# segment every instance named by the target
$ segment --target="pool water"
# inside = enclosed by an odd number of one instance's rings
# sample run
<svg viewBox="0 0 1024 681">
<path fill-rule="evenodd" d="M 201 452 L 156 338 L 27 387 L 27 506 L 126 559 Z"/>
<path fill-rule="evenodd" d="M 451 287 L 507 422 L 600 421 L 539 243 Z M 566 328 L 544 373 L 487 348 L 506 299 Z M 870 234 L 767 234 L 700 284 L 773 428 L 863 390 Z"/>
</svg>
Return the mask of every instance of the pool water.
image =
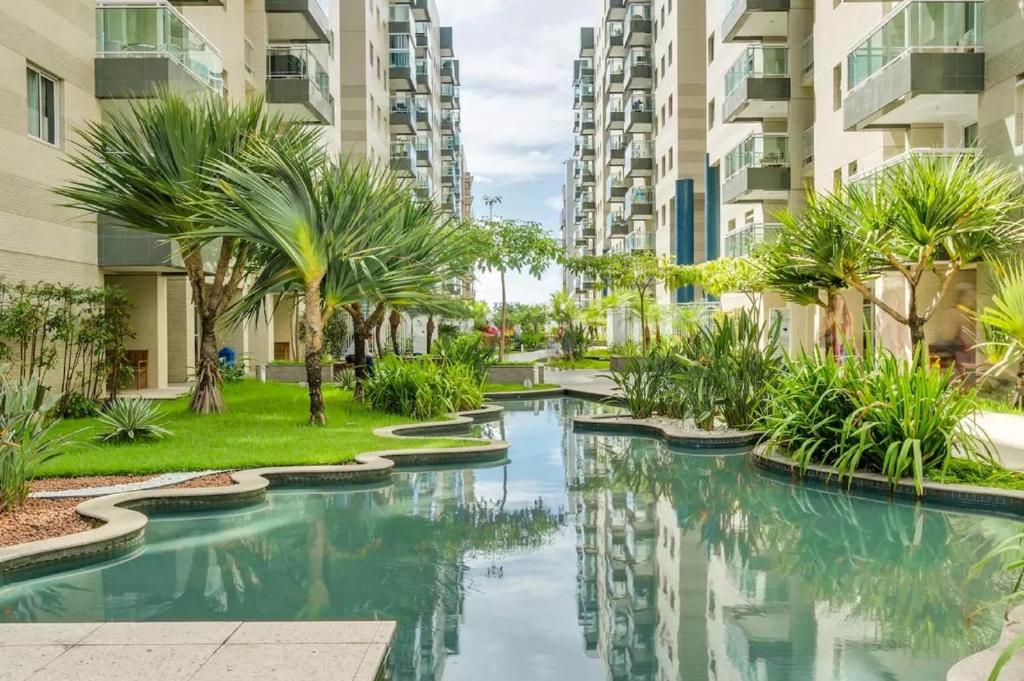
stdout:
<svg viewBox="0 0 1024 681">
<path fill-rule="evenodd" d="M 122 559 L 0 587 L 0 621 L 397 619 L 400 624 L 390 663 L 392 679 L 500 680 L 513 679 L 603 679 L 713 681 L 940 681 L 955 660 L 994 643 L 1000 626 L 999 608 L 985 611 L 969 626 L 965 617 L 1006 592 L 999 574 L 968 579 L 973 564 L 995 543 L 1021 530 L 1017 522 L 844 495 L 790 484 L 753 469 L 742 452 L 720 455 L 673 450 L 650 439 L 574 434 L 571 416 L 608 409 L 573 399 L 508 402 L 504 420 L 489 427 L 512 443 L 507 466 L 407 471 L 384 486 L 273 491 L 263 505 L 226 513 L 154 516 L 143 549 Z"/>
</svg>

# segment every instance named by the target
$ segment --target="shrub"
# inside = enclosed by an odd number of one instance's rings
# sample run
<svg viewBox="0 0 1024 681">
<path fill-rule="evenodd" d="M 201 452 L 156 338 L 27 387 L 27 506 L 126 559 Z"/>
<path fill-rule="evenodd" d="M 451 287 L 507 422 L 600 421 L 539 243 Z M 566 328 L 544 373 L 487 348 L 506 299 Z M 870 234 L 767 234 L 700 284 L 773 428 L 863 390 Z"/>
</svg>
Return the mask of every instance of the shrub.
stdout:
<svg viewBox="0 0 1024 681">
<path fill-rule="evenodd" d="M 547 335 L 542 331 L 530 331 L 524 330 L 520 335 L 519 339 L 521 344 L 525 350 L 536 350 L 544 348 L 547 342 Z"/>
<path fill-rule="evenodd" d="M 662 407 L 665 400 L 668 380 L 676 366 L 673 356 L 652 349 L 646 356 L 628 359 L 624 371 L 614 372 L 609 376 L 618 388 L 626 402 L 627 407 L 634 418 L 643 419 L 651 416 Z"/>
<path fill-rule="evenodd" d="M 448 366 L 461 365 L 469 368 L 481 383 L 485 380 L 488 368 L 495 363 L 495 347 L 487 344 L 482 333 L 474 332 L 460 335 L 453 338 L 440 338 L 434 345 L 432 349 L 434 355 L 441 366 Z"/>
<path fill-rule="evenodd" d="M 372 408 L 381 411 L 417 418 L 431 418 L 452 412 L 480 408 L 483 403 L 483 383 L 477 376 L 476 369 L 470 365 L 437 363 L 426 360 L 405 361 L 393 357 L 384 359 L 379 362 L 374 376 L 367 380 L 365 387 L 365 398 Z"/>
<path fill-rule="evenodd" d="M 66 418 L 75 419 L 87 418 L 95 416 L 99 413 L 99 402 L 80 393 L 76 392 L 66 398 L 64 415 Z"/>
<path fill-rule="evenodd" d="M 24 503 L 29 491 L 29 484 L 43 464 L 65 452 L 74 443 L 79 431 L 65 435 L 53 435 L 52 430 L 59 420 L 46 421 L 46 414 L 56 409 L 60 398 L 46 396 L 37 379 L 33 378 L 12 382 L 0 376 L 0 514 Z"/>
<path fill-rule="evenodd" d="M 223 381 L 229 383 L 235 383 L 244 380 L 246 375 L 246 363 L 242 358 L 229 366 L 224 359 L 218 359 L 220 374 Z"/>
<path fill-rule="evenodd" d="M 581 360 L 585 357 L 590 345 L 590 335 L 584 324 L 570 324 L 564 330 L 561 339 L 560 344 L 563 357 L 571 361 L 577 361 Z"/>
<path fill-rule="evenodd" d="M 803 468 L 814 462 L 834 467 L 842 478 L 851 479 L 856 471 L 865 470 L 883 474 L 892 484 L 911 476 L 920 495 L 925 475 L 943 471 L 955 453 L 969 460 L 993 462 L 992 445 L 975 425 L 976 390 L 965 390 L 952 371 L 932 366 L 921 348 L 909 363 L 887 352 L 874 350 L 865 357 L 847 356 L 841 363 L 817 353 L 790 360 L 786 375 L 773 390 L 768 413 L 762 421 L 768 434 L 768 452 L 778 451 L 794 459 Z"/>
<path fill-rule="evenodd" d="M 354 391 L 357 383 L 355 369 L 343 369 L 337 373 L 336 371 L 335 380 L 338 387 L 344 390 Z"/>
<path fill-rule="evenodd" d="M 120 443 L 148 439 L 158 439 L 172 433 L 161 426 L 164 416 L 152 401 L 137 399 L 119 398 L 108 403 L 98 419 L 105 429 L 99 436 L 102 441 Z"/>
</svg>

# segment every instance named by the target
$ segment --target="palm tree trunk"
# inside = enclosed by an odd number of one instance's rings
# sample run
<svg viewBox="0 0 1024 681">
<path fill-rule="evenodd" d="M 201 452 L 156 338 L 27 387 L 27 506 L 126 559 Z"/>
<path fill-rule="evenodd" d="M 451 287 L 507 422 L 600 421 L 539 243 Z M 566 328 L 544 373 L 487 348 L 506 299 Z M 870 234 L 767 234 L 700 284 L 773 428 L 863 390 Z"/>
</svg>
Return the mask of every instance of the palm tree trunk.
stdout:
<svg viewBox="0 0 1024 681">
<path fill-rule="evenodd" d="M 323 333 L 320 288 L 320 280 L 308 283 L 306 289 L 304 318 L 306 337 L 306 354 L 305 359 L 310 407 L 309 412 L 309 425 L 321 426 L 326 424 L 326 417 L 322 389 L 322 381 Z"/>
<path fill-rule="evenodd" d="M 826 310 L 827 340 L 827 352 L 834 358 L 839 358 L 840 354 L 840 341 L 838 331 L 838 314 L 837 310 L 839 302 L 839 294 L 831 291 L 827 293 L 828 299 Z"/>
<path fill-rule="evenodd" d="M 1019 409 L 1024 407 L 1024 356 L 1023 354 L 1018 364 L 1018 368 L 1016 380 L 1015 395 L 1014 406 Z"/>
<path fill-rule="evenodd" d="M 200 339 L 199 354 L 196 367 L 196 382 L 190 402 L 190 411 L 201 414 L 219 413 L 224 411 L 224 405 L 221 393 L 221 381 L 216 334 L 216 318 L 207 311 L 201 311 L 200 318 Z"/>
<path fill-rule="evenodd" d="M 918 348 L 923 348 L 922 352 L 926 353 L 927 349 L 925 345 L 925 326 L 927 319 L 919 315 L 917 309 L 917 294 L 916 287 L 911 286 L 909 297 L 907 317 L 907 326 L 910 333 L 912 353 L 917 352 Z"/>
<path fill-rule="evenodd" d="M 428 355 L 431 352 L 433 337 L 435 330 L 435 322 L 433 313 L 429 313 L 426 328 L 426 351 Z"/>
<path fill-rule="evenodd" d="M 502 307 L 499 334 L 499 361 L 505 362 L 505 345 L 506 341 L 505 336 L 505 332 L 507 316 L 506 282 L 505 271 L 501 269 L 500 274 L 502 301 Z"/>
<path fill-rule="evenodd" d="M 374 338 L 377 355 L 382 357 L 384 346 L 382 340 L 382 330 L 384 322 L 383 315 L 380 320 L 374 325 Z"/>
<path fill-rule="evenodd" d="M 393 352 L 396 356 L 400 354 L 398 332 L 401 321 L 401 314 L 396 310 L 392 309 L 388 317 L 390 337 Z"/>
</svg>

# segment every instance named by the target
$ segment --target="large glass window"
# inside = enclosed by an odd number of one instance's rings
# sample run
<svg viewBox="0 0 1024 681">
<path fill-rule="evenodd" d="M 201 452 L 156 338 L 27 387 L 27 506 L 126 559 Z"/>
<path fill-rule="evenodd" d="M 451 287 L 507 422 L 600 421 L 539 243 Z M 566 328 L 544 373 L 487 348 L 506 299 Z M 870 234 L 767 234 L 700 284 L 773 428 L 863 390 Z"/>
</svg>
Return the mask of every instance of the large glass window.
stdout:
<svg viewBox="0 0 1024 681">
<path fill-rule="evenodd" d="M 725 160 L 725 178 L 731 177 L 743 169 L 749 167 L 789 166 L 788 149 L 788 136 L 784 134 L 756 134 L 749 136 L 726 155 Z"/>
<path fill-rule="evenodd" d="M 748 77 L 758 78 L 773 77 L 788 77 L 788 49 L 784 47 L 762 46 L 749 46 L 733 64 L 725 75 L 725 91 L 727 96 Z"/>
<path fill-rule="evenodd" d="M 57 81 L 35 69 L 28 67 L 27 74 L 28 131 L 31 136 L 54 145 L 58 144 L 58 103 L 59 89 Z"/>
</svg>

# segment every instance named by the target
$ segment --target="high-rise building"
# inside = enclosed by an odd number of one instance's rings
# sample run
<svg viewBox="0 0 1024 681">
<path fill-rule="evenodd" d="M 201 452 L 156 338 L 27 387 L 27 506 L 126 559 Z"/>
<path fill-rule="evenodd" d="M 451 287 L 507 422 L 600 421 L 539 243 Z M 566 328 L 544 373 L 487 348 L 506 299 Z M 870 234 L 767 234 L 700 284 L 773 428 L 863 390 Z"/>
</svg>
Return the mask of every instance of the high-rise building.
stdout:
<svg viewBox="0 0 1024 681">
<path fill-rule="evenodd" d="M 594 9 L 601 12 L 596 30 L 584 29 L 575 68 L 576 155 L 582 165 L 594 157 L 593 180 L 580 172 L 568 186 L 588 212 L 576 220 L 597 225 L 591 247 L 597 252 L 642 248 L 684 263 L 745 254 L 775 233 L 779 210 L 801 211 L 808 189 L 827 191 L 846 183 L 867 182 L 881 170 L 915 155 L 979 155 L 1024 172 L 1024 21 L 1014 0 L 906 0 L 896 4 L 871 1 L 812 3 L 800 0 L 733 0 L 724 4 L 686 0 L 601 0 Z M 983 305 L 987 287 L 982 267 L 959 274 L 945 303 L 926 330 L 930 343 L 949 344 L 969 325 L 959 308 Z M 764 313 L 780 317 L 790 349 L 810 346 L 822 335 L 823 315 L 819 309 L 788 304 L 776 295 L 763 295 L 757 300 Z M 872 337 L 893 349 L 909 347 L 909 334 L 858 295 L 847 292 L 846 306 L 854 311 L 852 332 L 858 339 Z M 899 306 L 908 302 L 904 281 L 893 272 L 875 282 L 879 295 Z M 659 300 L 691 301 L 701 292 L 660 292 Z M 745 295 L 726 295 L 720 304 L 727 309 L 751 304 Z M 936 293 L 934 281 L 923 284 L 924 299 Z"/>
<path fill-rule="evenodd" d="M 9 281 L 42 281 L 94 286 L 117 283 L 129 293 L 134 304 L 129 355 L 136 368 L 136 386 L 156 388 L 186 381 L 195 366 L 196 326 L 190 288 L 173 242 L 63 207 L 52 191 L 75 177 L 64 156 L 76 143 L 76 130 L 164 87 L 181 93 L 213 93 L 239 101 L 264 92 L 268 108 L 305 124 L 321 126 L 323 143 L 332 154 L 389 165 L 424 197 L 443 202 L 456 217 L 462 213 L 462 150 L 459 137 L 458 61 L 454 57 L 451 28 L 441 27 L 434 0 L 230 0 L 68 0 L 59 7 L 42 0 L 27 0 L 0 6 L 0 23 L 10 29 L 0 36 L 0 77 L 9 104 L 0 115 L 5 152 L 0 163 L 0 272 Z M 293 311 L 281 310 L 269 321 L 255 320 L 223 335 L 221 341 L 257 363 L 300 356 Z"/>
</svg>

